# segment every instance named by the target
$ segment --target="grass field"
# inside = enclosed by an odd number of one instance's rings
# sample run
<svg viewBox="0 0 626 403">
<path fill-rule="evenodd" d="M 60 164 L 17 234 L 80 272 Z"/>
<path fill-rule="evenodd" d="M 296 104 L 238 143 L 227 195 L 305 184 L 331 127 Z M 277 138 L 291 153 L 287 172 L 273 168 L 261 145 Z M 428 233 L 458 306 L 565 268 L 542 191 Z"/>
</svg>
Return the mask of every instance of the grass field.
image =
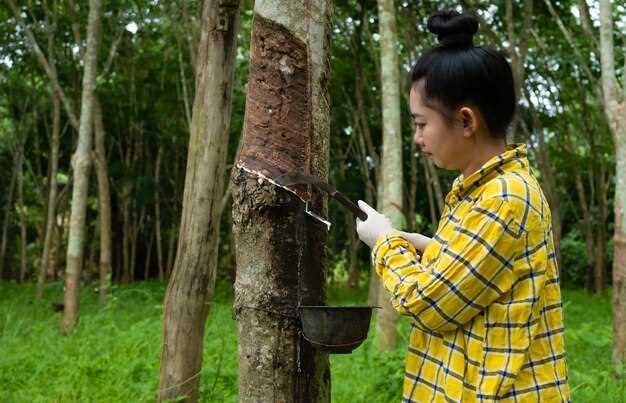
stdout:
<svg viewBox="0 0 626 403">
<path fill-rule="evenodd" d="M 46 300 L 34 302 L 34 286 L 0 283 L 0 402 L 154 402 L 158 385 L 162 305 L 164 284 L 146 283 L 113 288 L 114 296 L 106 306 L 98 306 L 94 293 L 84 287 L 82 295 L 80 324 L 72 336 L 60 337 L 58 331 L 59 313 L 51 312 L 50 303 L 62 301 L 62 284 L 50 284 L 46 290 Z M 567 348 L 573 401 L 583 403 L 626 402 L 626 386 L 624 381 L 613 378 L 610 359 L 612 338 L 610 296 L 590 296 L 579 290 L 564 290 Z M 371 337 L 351 355 L 332 355 L 332 402 L 398 402 L 400 395 L 408 323 L 403 320 L 400 324 L 401 344 L 396 351 L 382 354 L 374 348 Z M 237 402 L 237 335 L 231 309 L 232 295 L 227 284 L 219 284 L 207 325 L 204 353 L 204 366 L 201 376 L 201 400 L 205 402 Z M 364 290 L 350 292 L 340 289 L 330 289 L 329 302 L 337 304 L 364 303 Z"/>
</svg>

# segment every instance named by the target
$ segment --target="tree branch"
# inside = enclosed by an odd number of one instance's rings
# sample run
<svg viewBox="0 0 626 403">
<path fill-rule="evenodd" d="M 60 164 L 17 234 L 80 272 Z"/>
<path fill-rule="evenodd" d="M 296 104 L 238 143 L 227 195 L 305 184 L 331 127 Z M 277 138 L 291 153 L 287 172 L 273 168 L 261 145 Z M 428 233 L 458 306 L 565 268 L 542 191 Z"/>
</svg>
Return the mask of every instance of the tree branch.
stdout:
<svg viewBox="0 0 626 403">
<path fill-rule="evenodd" d="M 572 33 L 568 30 L 562 21 L 558 14 L 554 9 L 552 5 L 551 0 L 544 0 L 544 2 L 548 8 L 550 13 L 555 20 L 561 31 L 565 37 L 568 43 L 573 50 L 587 76 L 588 76 L 591 82 L 597 82 L 592 73 L 590 69 L 586 60 L 582 56 L 578 47 L 574 41 Z"/>
<path fill-rule="evenodd" d="M 15 4 L 14 0 L 7 0 L 8 3 L 14 14 L 18 25 L 23 29 L 26 34 L 26 37 L 34 52 L 39 63 L 49 78 L 55 91 L 61 100 L 65 110 L 69 118 L 73 128 L 78 131 L 79 127 L 79 123 L 70 100 L 66 96 L 63 90 L 60 86 L 56 72 L 50 65 L 38 44 L 32 31 L 25 23 L 21 16 L 20 11 Z"/>
</svg>

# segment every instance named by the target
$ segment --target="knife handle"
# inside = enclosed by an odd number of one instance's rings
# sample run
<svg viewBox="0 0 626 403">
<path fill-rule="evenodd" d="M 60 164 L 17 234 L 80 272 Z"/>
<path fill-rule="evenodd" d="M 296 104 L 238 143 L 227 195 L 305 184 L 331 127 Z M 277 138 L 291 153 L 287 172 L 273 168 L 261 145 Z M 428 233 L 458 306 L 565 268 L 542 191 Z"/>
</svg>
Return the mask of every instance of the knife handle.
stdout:
<svg viewBox="0 0 626 403">
<path fill-rule="evenodd" d="M 366 213 L 358 207 L 358 205 L 353 202 L 340 192 L 337 191 L 332 194 L 333 198 L 334 198 L 347 208 L 358 218 L 363 221 L 367 220 L 368 217 Z"/>
</svg>

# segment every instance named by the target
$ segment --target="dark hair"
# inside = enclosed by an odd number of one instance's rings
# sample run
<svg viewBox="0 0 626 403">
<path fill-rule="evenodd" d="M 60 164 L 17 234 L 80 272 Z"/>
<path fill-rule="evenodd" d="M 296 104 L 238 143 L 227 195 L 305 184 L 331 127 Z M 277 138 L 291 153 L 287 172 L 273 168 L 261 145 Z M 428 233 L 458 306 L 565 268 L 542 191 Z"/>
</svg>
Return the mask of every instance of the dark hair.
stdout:
<svg viewBox="0 0 626 403">
<path fill-rule="evenodd" d="M 515 112 L 516 100 L 512 70 L 505 58 L 497 51 L 488 47 L 473 47 L 473 35 L 478 31 L 478 22 L 475 16 L 451 10 L 435 12 L 428 20 L 428 29 L 438 37 L 439 45 L 429 50 L 418 59 L 411 71 L 411 80 L 412 84 L 424 79 L 424 89 L 422 96 L 430 106 L 439 106 L 438 110 L 449 120 L 453 110 L 466 102 L 479 109 L 492 135 L 504 136 Z"/>
</svg>

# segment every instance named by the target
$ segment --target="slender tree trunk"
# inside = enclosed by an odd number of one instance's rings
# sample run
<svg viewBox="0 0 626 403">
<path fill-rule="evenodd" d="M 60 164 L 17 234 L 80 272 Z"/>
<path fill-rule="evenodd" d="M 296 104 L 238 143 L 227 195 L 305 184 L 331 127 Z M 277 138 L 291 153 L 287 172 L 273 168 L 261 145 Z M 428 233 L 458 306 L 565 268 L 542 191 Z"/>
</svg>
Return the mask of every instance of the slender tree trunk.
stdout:
<svg viewBox="0 0 626 403">
<path fill-rule="evenodd" d="M 50 83 L 56 94 L 62 102 L 63 105 L 72 127 L 77 130 L 79 129 L 79 121 L 77 118 L 70 100 L 65 94 L 59 83 L 56 70 L 48 61 L 41 50 L 31 29 L 27 26 L 23 20 L 21 11 L 16 6 L 14 0 L 7 0 L 8 3 L 13 12 L 16 19 L 26 35 L 26 39 L 32 48 L 38 62 L 45 72 L 50 80 Z"/>
<path fill-rule="evenodd" d="M 435 166 L 431 159 L 426 159 L 426 164 L 429 171 L 429 176 L 433 187 L 433 191 L 437 205 L 438 215 L 443 211 L 444 205 L 443 187 Z"/>
<path fill-rule="evenodd" d="M 360 241 L 356 236 L 356 226 L 354 217 L 352 215 L 346 214 L 346 229 L 348 240 L 349 253 L 348 258 L 348 272 L 347 283 L 346 285 L 348 289 L 358 288 L 359 278 L 359 262 L 357 256 L 358 250 L 360 246 Z"/>
<path fill-rule="evenodd" d="M 600 167 L 599 176 L 595 181 L 598 187 L 597 195 L 598 217 L 597 221 L 596 242 L 594 264 L 594 289 L 595 293 L 603 293 L 607 288 L 607 272 L 606 268 L 607 244 L 607 233 L 608 203 L 608 197 L 609 175 L 606 171 L 606 165 L 604 161 L 600 161 Z"/>
<path fill-rule="evenodd" d="M 20 164 L 18 168 L 17 187 L 17 205 L 19 209 L 20 223 L 20 241 L 21 245 L 20 256 L 20 262 L 19 281 L 23 282 L 25 278 L 27 269 L 27 257 L 26 253 L 27 245 L 27 231 L 26 214 L 25 210 L 23 186 L 24 180 L 24 169 L 23 165 L 24 155 L 24 151 L 25 133 L 23 133 L 19 144 Z"/>
<path fill-rule="evenodd" d="M 516 35 L 514 27 L 513 4 L 513 0 L 506 0 L 505 9 L 507 33 L 509 45 L 508 52 L 511 58 L 512 71 L 514 76 L 515 90 L 516 97 L 518 100 L 521 96 L 525 78 L 525 68 L 524 66 L 528 48 L 528 37 L 531 27 L 531 19 L 533 15 L 533 0 L 524 0 L 523 25 L 520 34 Z M 509 133 L 509 138 L 511 142 L 520 141 L 520 136 L 518 133 L 519 117 L 516 113 L 511 124 L 511 129 Z"/>
<path fill-rule="evenodd" d="M 330 398 L 330 372 L 327 354 L 315 349 L 300 336 L 297 305 L 324 305 L 326 226 L 304 213 L 304 203 L 296 196 L 259 179 L 242 168 L 233 173 L 233 231 L 236 240 L 237 268 L 235 291 L 235 311 L 239 326 L 239 402 L 328 402 Z M 328 178 L 329 142 L 329 105 L 328 92 L 331 4 L 328 0 L 256 0 L 252 31 L 250 71 L 246 102 L 245 128 L 239 165 L 249 169 L 257 154 L 271 167 L 280 171 L 298 170 L 324 180 Z M 325 198 L 314 188 L 310 194 L 309 209 L 326 214 Z M 259 146 L 259 139 L 266 139 L 266 146 Z"/>
<path fill-rule="evenodd" d="M 165 277 L 169 280 L 170 279 L 174 264 L 175 253 L 176 237 L 177 230 L 172 222 L 173 228 L 170 229 L 168 240 L 168 246 L 167 261 Z M 178 216 L 177 213 L 174 217 Z"/>
<path fill-rule="evenodd" d="M 402 213 L 403 195 L 402 139 L 400 109 L 399 74 L 399 66 L 397 58 L 395 8 L 393 0 L 378 0 L 378 5 L 381 57 L 382 110 L 383 118 L 383 141 L 381 183 L 381 191 L 378 195 L 378 206 L 381 212 L 390 219 L 394 228 L 403 229 L 404 218 Z M 391 304 L 387 291 L 381 288 L 379 292 L 379 303 L 382 307 L 378 314 L 377 328 L 378 346 L 380 350 L 392 350 L 397 344 L 397 338 L 396 323 L 399 316 Z"/>
<path fill-rule="evenodd" d="M 102 303 L 106 302 L 110 290 L 112 267 L 112 259 L 111 198 L 109 184 L 109 179 L 106 156 L 105 139 L 106 134 L 104 126 L 101 105 L 96 95 L 94 98 L 94 135 L 95 139 L 94 156 L 94 160 L 98 186 L 98 190 L 100 233 L 99 283 L 99 302 Z"/>
<path fill-rule="evenodd" d="M 13 170 L 7 193 L 7 197 L 4 212 L 4 218 L 2 230 L 2 239 L 0 245 L 0 278 L 6 278 L 5 268 L 6 252 L 8 240 L 8 230 L 12 220 L 12 214 L 13 198 L 19 170 L 22 164 L 21 160 L 22 156 L 16 151 L 14 158 Z"/>
<path fill-rule="evenodd" d="M 50 161 L 49 163 L 50 169 L 48 177 L 48 200 L 46 225 L 41 264 L 38 272 L 36 294 L 36 299 L 42 299 L 46 277 L 46 273 L 48 270 L 52 246 L 53 233 L 56 225 L 57 182 L 56 178 L 58 170 L 58 165 L 60 141 L 60 101 L 57 95 L 52 92 L 53 114 L 53 123 L 52 128 Z"/>
<path fill-rule="evenodd" d="M 356 224 L 354 216 L 351 214 L 346 212 L 343 216 L 345 224 L 345 231 L 348 249 L 348 263 L 346 287 L 352 289 L 358 286 L 359 272 L 359 266 L 357 258 L 357 253 L 360 246 L 360 241 L 356 235 Z M 347 151 L 338 163 L 338 182 L 344 182 L 346 175 L 346 165 Z"/>
<path fill-rule="evenodd" d="M 610 0 L 600 0 L 600 33 L 602 82 L 605 112 L 614 138 L 616 153 L 616 167 L 614 209 L 615 218 L 614 235 L 613 280 L 613 327 L 614 333 L 613 360 L 620 365 L 626 363 L 626 102 L 624 98 L 626 86 L 620 90 L 615 74 L 615 65 L 613 45 L 613 24 Z"/>
<path fill-rule="evenodd" d="M 410 173 L 409 184 L 407 216 L 409 219 L 407 223 L 406 230 L 411 232 L 415 232 L 415 215 L 417 214 L 416 207 L 418 176 L 417 146 L 414 141 L 410 140 Z"/>
<path fill-rule="evenodd" d="M 58 226 L 55 221 L 55 223 L 52 229 L 50 245 L 50 251 L 48 261 L 45 268 L 47 272 L 47 277 L 55 281 L 57 280 L 57 265 L 59 245 L 59 234 L 61 231 Z"/>
<path fill-rule="evenodd" d="M 583 231 L 585 239 L 587 262 L 587 269 L 585 273 L 585 287 L 590 293 L 592 290 L 591 274 L 595 266 L 594 262 L 595 256 L 595 252 L 592 221 L 590 209 L 586 199 L 585 192 L 580 173 L 576 171 L 575 176 L 576 186 L 580 207 L 583 214 L 582 223 Z"/>
<path fill-rule="evenodd" d="M 560 246 L 562 227 L 560 201 L 558 190 L 551 163 L 550 162 L 547 147 L 545 140 L 544 129 L 537 113 L 532 104 L 530 97 L 527 97 L 529 101 L 532 116 L 533 124 L 538 139 L 539 159 L 539 164 L 543 179 L 551 211 L 555 248 L 559 270 L 562 268 L 561 259 Z"/>
<path fill-rule="evenodd" d="M 149 237 L 149 238 L 146 255 L 144 266 L 144 277 L 143 275 L 144 280 L 148 280 L 150 272 L 151 261 L 153 244 L 154 244 L 155 238 L 156 237 L 154 233 L 151 234 L 153 235 Z"/>
<path fill-rule="evenodd" d="M 162 154 L 162 146 L 159 144 L 155 166 L 155 230 L 158 271 L 158 275 L 159 281 L 163 281 L 164 277 L 163 247 L 161 231 L 160 198 L 160 194 L 159 190 L 160 186 L 160 170 Z"/>
<path fill-rule="evenodd" d="M 122 185 L 122 188 L 120 192 L 122 223 L 122 270 L 121 281 L 124 285 L 130 283 L 131 279 L 131 253 L 130 249 L 131 239 L 131 185 L 126 183 Z"/>
<path fill-rule="evenodd" d="M 93 103 L 96 79 L 98 39 L 100 26 L 100 0 L 90 0 L 87 33 L 87 46 L 84 59 L 84 68 L 79 133 L 79 137 L 76 152 L 72 158 L 73 170 L 73 184 L 69 238 L 68 243 L 65 281 L 64 310 L 61 322 L 61 333 L 69 333 L 77 323 L 79 311 L 79 297 L 80 275 L 82 267 L 84 251 L 84 241 L 89 173 L 91 161 L 90 155 L 92 144 L 92 125 Z"/>
<path fill-rule="evenodd" d="M 425 178 L 429 208 L 432 228 L 436 229 L 438 225 L 437 213 L 436 210 L 434 193 L 433 188 L 433 182 L 431 178 L 430 171 L 427 165 L 426 158 L 423 156 L 420 157 L 422 165 Z"/>
<path fill-rule="evenodd" d="M 214 289 L 217 255 L 217 241 L 220 225 L 220 203 L 223 193 L 223 173 L 226 157 L 230 122 L 232 89 L 237 34 L 239 26 L 239 1 L 220 2 L 207 0 L 203 4 L 201 37 L 198 50 L 196 93 L 193 110 L 179 241 L 175 265 L 165 296 L 159 396 L 160 401 L 186 396 L 190 401 L 197 401 L 201 366 L 205 323 Z"/>
</svg>

